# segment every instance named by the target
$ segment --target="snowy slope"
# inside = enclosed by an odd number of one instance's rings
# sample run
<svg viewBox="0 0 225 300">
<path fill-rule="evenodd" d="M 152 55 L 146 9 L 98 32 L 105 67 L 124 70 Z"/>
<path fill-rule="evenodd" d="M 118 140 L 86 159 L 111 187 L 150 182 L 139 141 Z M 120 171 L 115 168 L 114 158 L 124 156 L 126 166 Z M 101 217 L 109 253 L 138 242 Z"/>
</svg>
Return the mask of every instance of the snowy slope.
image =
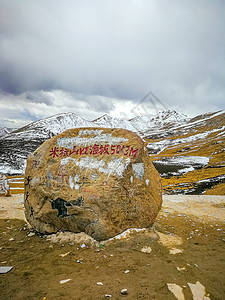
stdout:
<svg viewBox="0 0 225 300">
<path fill-rule="evenodd" d="M 6 136 L 7 135 L 14 130 L 12 128 L 2 127 L 4 128 L 0 128 L 0 137 Z"/>
<path fill-rule="evenodd" d="M 165 191 L 171 193 L 202 193 L 211 188 L 216 187 L 222 194 L 225 187 L 224 172 L 225 174 L 225 110 L 219 112 L 209 113 L 198 116 L 182 124 L 175 124 L 171 127 L 160 127 L 156 130 L 147 131 L 144 137 L 148 143 L 147 146 L 153 162 L 161 174 Z"/>
<path fill-rule="evenodd" d="M 137 130 L 132 124 L 129 120 L 112 117 L 106 114 L 97 119 L 93 120 L 93 123 L 97 125 L 97 126 L 111 128 L 121 128 L 136 132 Z"/>
<path fill-rule="evenodd" d="M 139 132 L 146 134 L 150 131 L 164 128 L 165 127 L 170 128 L 168 127 L 173 127 L 177 125 L 186 124 L 189 120 L 189 119 L 186 115 L 179 113 L 174 110 L 169 110 L 165 111 L 162 111 L 155 115 L 148 115 L 138 116 L 130 120 L 132 124 Z"/>
<path fill-rule="evenodd" d="M 154 115 L 141 115 L 143 116 L 138 116 L 130 120 L 130 123 L 135 127 L 138 132 L 143 132 L 153 127 L 154 127 Z"/>
<path fill-rule="evenodd" d="M 6 140 L 19 139 L 29 140 L 32 139 L 41 139 L 45 138 L 46 139 L 58 134 L 68 129 L 82 127 L 93 127 L 93 123 L 78 116 L 73 113 L 62 113 L 64 114 L 59 114 L 45 119 L 34 122 L 13 132 L 14 133 L 8 134 L 5 138 Z"/>
</svg>

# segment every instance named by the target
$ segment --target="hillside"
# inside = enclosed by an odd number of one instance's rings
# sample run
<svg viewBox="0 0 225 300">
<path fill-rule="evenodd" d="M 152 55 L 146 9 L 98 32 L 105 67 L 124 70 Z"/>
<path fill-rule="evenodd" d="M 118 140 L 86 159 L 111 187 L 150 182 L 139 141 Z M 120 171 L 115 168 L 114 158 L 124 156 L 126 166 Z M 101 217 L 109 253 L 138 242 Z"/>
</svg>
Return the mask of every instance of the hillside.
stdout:
<svg viewBox="0 0 225 300">
<path fill-rule="evenodd" d="M 147 147 L 156 167 L 160 170 L 163 185 L 165 193 L 188 193 L 225 194 L 225 111 L 207 114 L 198 116 L 190 120 L 184 125 L 171 128 L 162 128 L 157 132 L 150 133 L 144 137 L 148 143 Z"/>
<path fill-rule="evenodd" d="M 26 126 L 0 137 L 0 172 L 9 175 L 24 175 L 26 157 L 47 139 L 59 133 L 71 128 L 80 127 L 100 127 L 123 128 L 134 131 L 142 137 L 145 141 L 153 162 L 160 174 L 162 179 L 164 193 L 171 194 L 182 193 L 187 194 L 191 193 L 198 194 L 202 193 L 211 194 L 225 194 L 225 158 L 224 152 L 225 146 L 225 112 L 223 111 L 201 115 L 191 119 L 184 115 L 172 110 L 168 110 L 154 115 L 138 116 L 130 120 L 115 118 L 105 115 L 93 121 L 86 120 L 72 113 L 65 113 L 34 122 Z M 22 192 L 22 186 L 21 177 L 19 177 L 19 184 L 15 183 L 16 179 L 11 178 L 11 186 L 15 188 L 17 192 Z M 20 187 L 17 191 L 16 187 Z"/>
</svg>

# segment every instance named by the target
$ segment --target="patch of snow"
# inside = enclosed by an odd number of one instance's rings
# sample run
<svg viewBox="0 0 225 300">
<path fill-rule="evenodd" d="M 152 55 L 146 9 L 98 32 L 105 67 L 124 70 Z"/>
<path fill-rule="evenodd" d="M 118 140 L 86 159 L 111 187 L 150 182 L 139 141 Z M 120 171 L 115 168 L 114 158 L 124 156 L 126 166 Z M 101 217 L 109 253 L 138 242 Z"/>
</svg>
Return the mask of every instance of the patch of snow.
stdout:
<svg viewBox="0 0 225 300">
<path fill-rule="evenodd" d="M 163 159 L 165 160 L 161 160 L 155 161 L 158 163 L 164 165 L 169 165 L 167 164 L 174 165 L 194 165 L 205 166 L 209 163 L 209 159 L 208 157 L 196 156 L 177 156 L 175 157 L 170 157 Z"/>
<path fill-rule="evenodd" d="M 75 164 L 75 165 L 80 167 L 81 168 L 85 168 L 93 170 L 98 170 L 98 171 L 103 173 L 108 174 L 108 176 L 112 175 L 116 175 L 120 177 L 121 177 L 124 171 L 128 166 L 130 163 L 130 158 L 123 160 L 123 158 L 114 159 L 110 161 L 107 163 L 103 160 L 98 160 L 97 158 L 85 157 L 81 158 L 80 160 L 69 157 L 62 159 L 60 163 L 63 167 L 64 166 L 70 163 Z"/>
<path fill-rule="evenodd" d="M 110 241 L 117 240 L 124 239 L 128 238 L 131 234 L 135 232 L 139 232 L 147 230 L 147 228 L 132 228 L 128 229 L 121 233 L 105 241 L 106 243 Z"/>
<path fill-rule="evenodd" d="M 59 138 L 57 141 L 57 145 L 63 147 L 70 148 L 68 149 L 73 149 L 74 146 L 79 145 L 88 146 L 96 144 L 100 144 L 101 145 L 106 143 L 110 145 L 120 144 L 120 143 L 129 141 L 129 139 L 121 137 L 113 137 L 112 134 L 100 134 L 93 137 L 87 138 L 76 136 L 78 137 L 64 138 Z"/>
<path fill-rule="evenodd" d="M 142 163 L 133 163 L 132 165 L 132 169 L 134 173 L 136 176 L 137 178 L 138 176 L 141 180 L 143 179 L 144 171 L 144 164 Z"/>
</svg>

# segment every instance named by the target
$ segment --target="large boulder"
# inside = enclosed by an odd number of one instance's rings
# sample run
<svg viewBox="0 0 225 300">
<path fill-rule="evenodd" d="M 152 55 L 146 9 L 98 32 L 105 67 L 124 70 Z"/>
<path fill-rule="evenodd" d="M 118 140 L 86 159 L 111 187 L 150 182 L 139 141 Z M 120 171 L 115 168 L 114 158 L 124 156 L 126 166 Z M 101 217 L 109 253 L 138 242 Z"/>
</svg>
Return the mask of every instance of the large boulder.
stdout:
<svg viewBox="0 0 225 300">
<path fill-rule="evenodd" d="M 122 129 L 92 128 L 78 128 L 68 130 L 44 142 L 34 153 L 29 156 L 25 173 L 25 191 L 24 198 L 26 218 L 33 228 L 42 233 L 53 233 L 59 231 L 84 232 L 99 240 L 107 239 L 120 233 L 128 228 L 134 227 L 138 228 L 149 227 L 154 221 L 161 207 L 162 195 L 160 177 L 150 160 L 147 150 L 142 139 L 133 132 Z"/>
</svg>

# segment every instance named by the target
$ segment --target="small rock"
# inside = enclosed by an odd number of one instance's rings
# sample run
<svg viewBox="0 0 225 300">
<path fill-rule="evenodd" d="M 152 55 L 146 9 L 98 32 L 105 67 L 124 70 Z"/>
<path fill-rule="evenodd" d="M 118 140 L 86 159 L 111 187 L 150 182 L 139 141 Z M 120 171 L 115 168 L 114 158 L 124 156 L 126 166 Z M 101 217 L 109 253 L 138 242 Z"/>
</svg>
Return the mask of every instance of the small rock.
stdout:
<svg viewBox="0 0 225 300">
<path fill-rule="evenodd" d="M 84 244 L 83 244 L 79 247 L 84 248 L 87 246 Z"/>
<path fill-rule="evenodd" d="M 176 255 L 174 254 L 176 254 L 184 252 L 183 251 L 183 249 L 173 248 L 171 249 L 170 250 L 170 254 Z"/>
<path fill-rule="evenodd" d="M 81 260 L 77 260 L 77 263 L 82 263 L 82 261 Z"/>
<path fill-rule="evenodd" d="M 125 274 L 127 274 L 131 271 L 129 270 L 124 271 Z"/>
<path fill-rule="evenodd" d="M 35 233 L 33 232 L 31 232 L 26 236 L 31 237 L 35 235 Z"/>
<path fill-rule="evenodd" d="M 173 284 L 167 283 L 167 286 L 168 288 L 173 294 L 176 298 L 176 299 L 181 300 L 185 300 L 185 298 L 183 292 L 183 288 L 176 284 Z"/>
<path fill-rule="evenodd" d="M 14 241 L 14 238 L 10 238 L 9 241 Z"/>
<path fill-rule="evenodd" d="M 68 255 L 69 254 L 71 253 L 69 252 L 63 254 L 59 254 L 60 257 L 64 257 Z"/>
<path fill-rule="evenodd" d="M 145 246 L 141 249 L 141 252 L 146 253 L 151 253 L 152 250 L 151 247 Z"/>
<path fill-rule="evenodd" d="M 181 267 L 180 269 L 180 267 L 176 267 L 178 271 L 186 271 L 186 268 L 185 267 Z"/>
<path fill-rule="evenodd" d="M 128 293 L 127 289 L 122 289 L 121 292 L 122 295 L 127 295 Z"/>
<path fill-rule="evenodd" d="M 102 286 L 103 286 L 103 283 L 102 282 L 98 282 L 95 284 Z"/>
<path fill-rule="evenodd" d="M 106 299 L 107 298 L 111 298 L 113 296 L 109 294 L 105 294 Z"/>
<path fill-rule="evenodd" d="M 64 279 L 66 280 L 62 280 L 61 279 L 60 284 L 63 284 L 68 282 L 72 279 Z"/>
</svg>

